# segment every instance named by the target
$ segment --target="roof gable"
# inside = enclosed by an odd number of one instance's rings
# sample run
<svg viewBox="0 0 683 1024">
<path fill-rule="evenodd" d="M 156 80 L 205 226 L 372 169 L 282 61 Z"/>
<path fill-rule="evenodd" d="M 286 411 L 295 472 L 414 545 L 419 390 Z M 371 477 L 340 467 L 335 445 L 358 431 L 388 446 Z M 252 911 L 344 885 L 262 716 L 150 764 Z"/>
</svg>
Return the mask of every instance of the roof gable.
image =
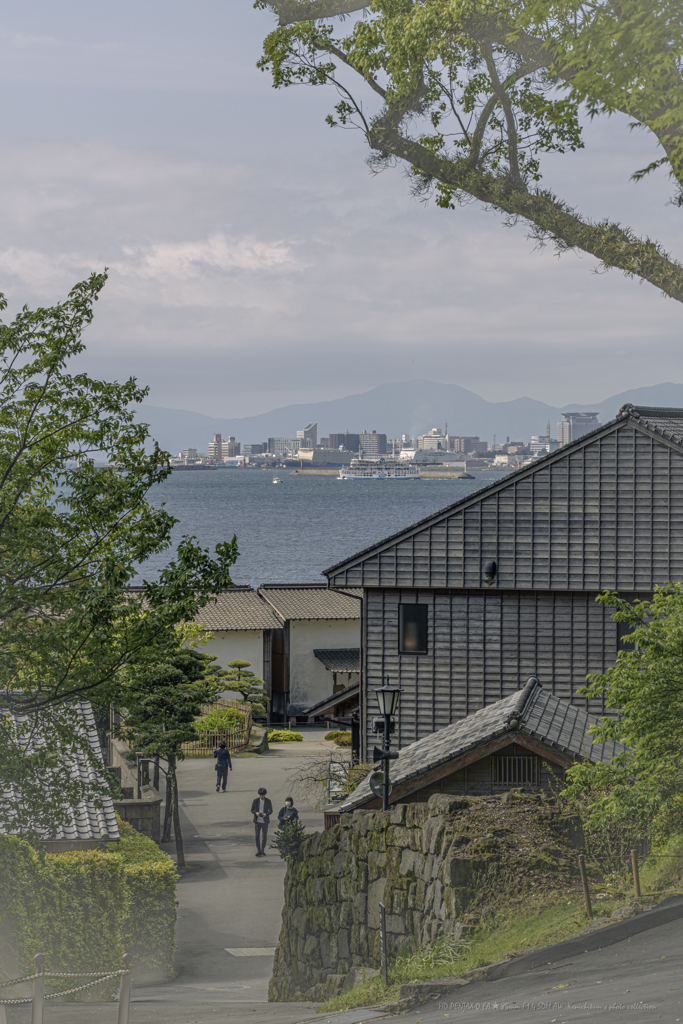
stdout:
<svg viewBox="0 0 683 1024">
<path fill-rule="evenodd" d="M 458 760 L 471 751 L 497 738 L 508 735 L 511 743 L 524 735 L 574 757 L 586 757 L 595 763 L 609 761 L 626 747 L 616 742 L 594 743 L 589 733 L 590 726 L 599 724 L 600 719 L 580 708 L 543 690 L 536 677 L 531 677 L 522 689 L 401 749 L 397 760 L 391 764 L 391 783 L 400 796 L 400 787 L 449 762 L 453 762 L 453 772 L 458 769 Z M 369 779 L 365 779 L 342 806 L 342 810 L 352 810 L 376 798 L 370 788 Z"/>
<path fill-rule="evenodd" d="M 683 440 L 683 410 L 624 407 L 617 418 L 524 469 L 517 471 L 325 571 L 331 587 L 488 588 L 483 568 L 489 560 L 498 563 L 492 587 L 500 589 L 600 590 L 606 588 L 649 591 L 656 584 L 683 579 Z"/>
</svg>

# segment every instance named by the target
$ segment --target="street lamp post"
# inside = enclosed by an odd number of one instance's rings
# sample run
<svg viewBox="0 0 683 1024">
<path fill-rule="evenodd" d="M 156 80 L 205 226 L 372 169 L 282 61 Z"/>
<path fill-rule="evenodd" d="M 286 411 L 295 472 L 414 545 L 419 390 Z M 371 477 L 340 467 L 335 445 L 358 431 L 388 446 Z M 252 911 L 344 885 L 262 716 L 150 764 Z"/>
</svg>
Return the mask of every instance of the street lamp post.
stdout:
<svg viewBox="0 0 683 1024">
<path fill-rule="evenodd" d="M 398 753 L 391 751 L 390 731 L 391 717 L 397 710 L 402 690 L 396 686 L 391 686 L 387 675 L 384 687 L 375 689 L 380 712 L 384 718 L 384 744 L 382 749 L 375 747 L 373 753 L 374 761 L 382 760 L 384 764 L 384 776 L 382 786 L 382 807 L 384 811 L 388 810 L 389 794 L 389 761 L 398 758 Z"/>
</svg>

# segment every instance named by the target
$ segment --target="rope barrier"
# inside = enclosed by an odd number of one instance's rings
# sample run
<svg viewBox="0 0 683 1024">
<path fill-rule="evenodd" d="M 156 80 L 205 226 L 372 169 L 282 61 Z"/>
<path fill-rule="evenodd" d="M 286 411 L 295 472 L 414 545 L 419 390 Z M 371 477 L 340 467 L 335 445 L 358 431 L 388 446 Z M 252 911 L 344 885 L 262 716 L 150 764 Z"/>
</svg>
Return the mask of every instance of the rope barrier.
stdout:
<svg viewBox="0 0 683 1024">
<path fill-rule="evenodd" d="M 43 996 L 44 1000 L 53 999 L 83 991 L 105 981 L 131 974 L 130 969 L 123 968 L 108 973 L 98 972 L 78 972 L 72 973 L 50 972 L 43 972 L 22 978 L 14 979 L 0 983 L 0 987 L 6 987 L 31 981 L 41 977 L 50 978 L 67 978 L 90 977 L 96 979 L 68 990 L 52 992 Z M 34 997 L 8 999 L 0 999 L 0 1005 L 15 1005 L 32 1003 Z"/>
</svg>

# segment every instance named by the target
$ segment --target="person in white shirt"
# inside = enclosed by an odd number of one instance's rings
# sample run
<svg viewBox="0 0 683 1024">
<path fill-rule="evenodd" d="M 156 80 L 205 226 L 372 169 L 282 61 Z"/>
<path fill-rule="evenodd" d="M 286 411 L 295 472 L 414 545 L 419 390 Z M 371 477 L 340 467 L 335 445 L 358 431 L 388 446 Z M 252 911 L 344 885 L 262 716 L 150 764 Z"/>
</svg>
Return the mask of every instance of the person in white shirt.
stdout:
<svg viewBox="0 0 683 1024">
<path fill-rule="evenodd" d="M 252 801 L 251 810 L 255 827 L 255 838 L 257 851 L 256 856 L 259 857 L 265 856 L 265 847 L 267 839 L 268 826 L 273 809 L 271 800 L 267 798 L 267 790 L 261 786 L 258 791 L 258 796 Z"/>
</svg>

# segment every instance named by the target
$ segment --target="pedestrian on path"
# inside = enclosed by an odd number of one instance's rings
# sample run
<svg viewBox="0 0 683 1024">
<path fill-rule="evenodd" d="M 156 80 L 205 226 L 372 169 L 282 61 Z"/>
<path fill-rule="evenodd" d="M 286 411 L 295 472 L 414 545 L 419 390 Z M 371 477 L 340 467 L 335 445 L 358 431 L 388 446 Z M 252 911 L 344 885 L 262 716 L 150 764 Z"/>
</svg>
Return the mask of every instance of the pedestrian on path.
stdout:
<svg viewBox="0 0 683 1024">
<path fill-rule="evenodd" d="M 258 857 L 265 856 L 265 848 L 267 837 L 270 816 L 273 812 L 273 808 L 271 800 L 267 798 L 267 790 L 261 786 L 258 791 L 258 796 L 252 801 L 251 810 L 255 827 L 255 838 L 257 851 L 256 856 Z"/>
<path fill-rule="evenodd" d="M 285 806 L 282 807 L 278 813 L 278 820 L 281 827 L 283 824 L 299 819 L 298 811 L 294 806 L 292 797 L 288 796 L 285 800 Z"/>
<path fill-rule="evenodd" d="M 232 765 L 229 751 L 225 741 L 221 741 L 218 748 L 214 749 L 214 757 L 216 760 L 216 792 L 218 792 L 222 783 L 222 789 L 225 793 L 229 769 L 232 770 Z"/>
</svg>

